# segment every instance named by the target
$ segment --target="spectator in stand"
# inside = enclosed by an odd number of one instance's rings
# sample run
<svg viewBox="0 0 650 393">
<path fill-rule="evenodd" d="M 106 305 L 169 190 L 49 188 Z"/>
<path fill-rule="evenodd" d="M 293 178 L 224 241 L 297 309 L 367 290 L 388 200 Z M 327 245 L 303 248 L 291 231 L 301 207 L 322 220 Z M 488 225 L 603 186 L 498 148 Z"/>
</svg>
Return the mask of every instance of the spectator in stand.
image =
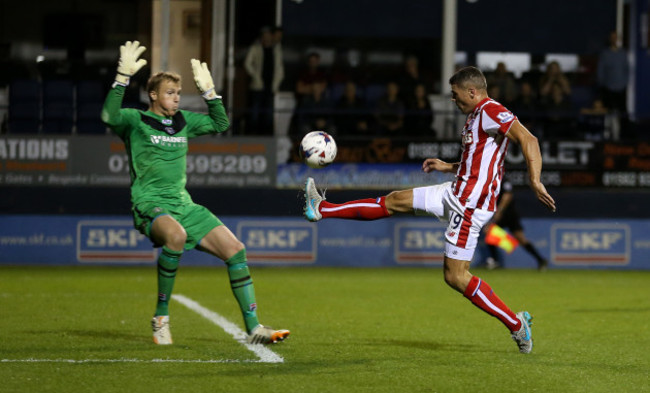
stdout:
<svg viewBox="0 0 650 393">
<path fill-rule="evenodd" d="M 559 63 L 557 61 L 553 61 L 547 65 L 546 72 L 542 76 L 540 82 L 540 95 L 543 100 L 552 94 L 554 84 L 559 86 L 563 95 L 568 96 L 571 94 L 571 89 L 569 79 L 561 70 Z"/>
<path fill-rule="evenodd" d="M 578 137 L 574 124 L 574 115 L 572 106 L 568 97 L 565 93 L 565 89 L 561 83 L 553 83 L 549 87 L 550 91 L 542 100 L 543 106 L 545 113 L 544 132 L 544 136 L 553 139 L 569 139 Z"/>
<path fill-rule="evenodd" d="M 260 135 L 273 135 L 274 95 L 278 90 L 284 76 L 284 70 L 281 46 L 275 44 L 271 29 L 267 27 L 262 27 L 259 40 L 252 44 L 247 53 L 244 64 L 245 69 L 251 79 L 249 87 L 249 119 L 246 133 Z"/>
<path fill-rule="evenodd" d="M 297 105 L 300 106 L 304 98 L 307 97 L 313 96 L 314 90 L 323 91 L 327 88 L 327 77 L 320 67 L 320 55 L 316 52 L 312 52 L 308 54 L 306 67 L 299 74 L 296 86 L 296 95 Z"/>
<path fill-rule="evenodd" d="M 311 95 L 306 95 L 297 111 L 298 123 L 300 135 L 303 135 L 311 131 L 318 130 L 327 132 L 331 134 L 336 134 L 332 118 L 332 108 L 325 94 L 325 85 L 320 83 L 316 83 L 312 86 Z"/>
<path fill-rule="evenodd" d="M 604 106 L 610 109 L 617 110 L 622 113 L 626 113 L 626 91 L 629 78 L 629 66 L 627 54 L 618 44 L 618 35 L 614 30 L 609 37 L 609 46 L 604 50 L 600 54 L 597 72 L 598 82 L 600 87 Z"/>
<path fill-rule="evenodd" d="M 540 104 L 532 85 L 529 81 L 524 80 L 521 83 L 517 97 L 513 102 L 511 106 L 514 113 L 517 113 L 520 122 L 529 129 L 535 130 L 535 123 L 538 116 L 538 112 L 540 109 Z"/>
<path fill-rule="evenodd" d="M 357 86 L 353 81 L 348 81 L 345 85 L 343 94 L 336 104 L 335 124 L 338 134 L 343 135 L 369 135 L 370 131 L 369 127 L 368 110 L 365 102 L 357 93 Z"/>
<path fill-rule="evenodd" d="M 434 119 L 434 113 L 428 98 L 426 88 L 424 84 L 420 83 L 415 86 L 414 93 L 407 102 L 407 106 L 404 124 L 405 134 L 416 136 L 426 136 L 430 139 L 436 137 L 436 133 L 432 126 Z"/>
<path fill-rule="evenodd" d="M 514 77 L 507 69 L 505 63 L 499 62 L 494 72 L 487 77 L 488 86 L 498 86 L 501 94 L 501 100 L 496 100 L 506 105 L 507 105 L 513 102 L 517 95 L 517 85 Z"/>
<path fill-rule="evenodd" d="M 593 102 L 591 106 L 580 109 L 579 123 L 579 127 L 584 139 L 588 140 L 597 141 L 604 139 L 607 126 L 608 115 L 609 111 L 604 105 L 603 101 L 597 98 Z"/>
<path fill-rule="evenodd" d="M 378 102 L 375 109 L 375 115 L 378 127 L 378 133 L 382 135 L 399 135 L 403 129 L 404 123 L 404 116 L 405 106 L 399 95 L 399 85 L 393 81 L 387 82 L 386 94 Z"/>
<path fill-rule="evenodd" d="M 420 84 L 426 86 L 425 82 L 421 76 L 419 68 L 419 59 L 415 56 L 411 55 L 406 57 L 403 65 L 404 67 L 401 75 L 399 78 L 398 83 L 400 91 L 400 98 L 406 102 L 414 96 L 416 86 Z"/>
<path fill-rule="evenodd" d="M 273 41 L 275 45 L 280 45 L 281 50 L 281 46 L 283 37 L 283 28 L 279 26 L 277 26 L 273 28 Z"/>
<path fill-rule="evenodd" d="M 488 85 L 488 89 L 487 89 L 489 97 L 495 100 L 496 101 L 501 102 L 502 97 L 502 93 L 501 89 L 499 85 Z"/>
<path fill-rule="evenodd" d="M 618 35 L 616 31 L 612 31 L 609 36 L 609 46 L 604 50 L 600 54 L 597 71 L 598 83 L 603 104 L 608 109 L 614 111 L 620 116 L 622 129 L 624 133 L 627 129 L 627 87 L 629 79 L 629 64 L 627 54 L 619 45 Z"/>
</svg>

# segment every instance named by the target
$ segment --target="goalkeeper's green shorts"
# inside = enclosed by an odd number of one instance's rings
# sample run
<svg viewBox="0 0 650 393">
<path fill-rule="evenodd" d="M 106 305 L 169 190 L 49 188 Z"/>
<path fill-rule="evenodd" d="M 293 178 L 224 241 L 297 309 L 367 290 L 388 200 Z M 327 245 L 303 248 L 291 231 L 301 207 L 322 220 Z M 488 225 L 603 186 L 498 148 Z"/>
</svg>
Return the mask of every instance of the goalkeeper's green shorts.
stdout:
<svg viewBox="0 0 650 393">
<path fill-rule="evenodd" d="M 185 250 L 190 250 L 196 247 L 202 238 L 208 234 L 212 229 L 223 224 L 213 213 L 203 206 L 193 203 L 179 205 L 167 204 L 163 202 L 145 202 L 134 205 L 132 209 L 135 228 L 153 241 L 151 237 L 151 230 L 154 220 L 163 215 L 169 215 L 181 224 L 187 233 L 187 237 L 185 245 Z M 163 245 L 154 242 L 155 247 Z"/>
</svg>

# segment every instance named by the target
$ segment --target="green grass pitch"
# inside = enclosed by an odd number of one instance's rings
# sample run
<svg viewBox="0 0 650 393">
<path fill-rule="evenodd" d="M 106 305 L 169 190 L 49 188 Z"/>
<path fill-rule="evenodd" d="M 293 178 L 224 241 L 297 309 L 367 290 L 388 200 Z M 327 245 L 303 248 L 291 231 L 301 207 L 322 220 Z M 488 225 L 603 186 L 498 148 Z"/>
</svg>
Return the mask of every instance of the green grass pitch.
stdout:
<svg viewBox="0 0 650 393">
<path fill-rule="evenodd" d="M 261 323 L 293 331 L 288 341 L 267 348 L 284 359 L 283 363 L 259 363 L 256 355 L 206 318 L 176 301 L 170 303 L 174 346 L 158 347 L 151 342 L 150 320 L 155 302 L 155 268 L 59 267 L 0 267 L 0 392 L 430 392 L 650 392 L 650 272 L 596 271 L 549 271 L 541 274 L 531 270 L 473 271 L 488 282 L 514 311 L 525 309 L 533 314 L 534 351 L 529 355 L 520 354 L 504 326 L 445 285 L 440 268 L 402 268 L 368 269 L 299 267 L 269 268 L 252 266 Z M 175 290 L 242 327 L 242 322 L 223 268 L 180 268 Z"/>
</svg>

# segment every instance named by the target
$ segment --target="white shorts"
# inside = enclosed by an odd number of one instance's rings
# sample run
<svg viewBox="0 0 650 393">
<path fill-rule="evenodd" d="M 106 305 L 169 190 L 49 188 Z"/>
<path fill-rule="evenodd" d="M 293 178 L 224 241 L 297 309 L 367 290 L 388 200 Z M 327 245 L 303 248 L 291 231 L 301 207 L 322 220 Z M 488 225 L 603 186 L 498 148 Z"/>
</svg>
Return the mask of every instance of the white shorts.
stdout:
<svg viewBox="0 0 650 393">
<path fill-rule="evenodd" d="M 491 219 L 494 213 L 483 209 L 467 208 L 461 205 L 452 190 L 452 181 L 433 186 L 413 188 L 413 206 L 416 215 L 433 215 L 441 221 L 450 223 L 445 232 L 446 243 L 445 255 L 450 258 L 467 261 L 471 261 L 475 250 L 482 227 Z"/>
</svg>

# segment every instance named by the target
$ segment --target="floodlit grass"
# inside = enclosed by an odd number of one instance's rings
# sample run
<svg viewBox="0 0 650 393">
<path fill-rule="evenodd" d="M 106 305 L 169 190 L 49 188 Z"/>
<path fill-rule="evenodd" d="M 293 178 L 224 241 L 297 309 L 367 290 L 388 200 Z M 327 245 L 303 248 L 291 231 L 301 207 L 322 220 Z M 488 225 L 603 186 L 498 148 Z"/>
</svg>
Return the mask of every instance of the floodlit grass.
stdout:
<svg viewBox="0 0 650 393">
<path fill-rule="evenodd" d="M 542 274 L 531 270 L 476 271 L 515 312 L 525 308 L 533 314 L 534 352 L 522 356 L 503 325 L 474 306 L 443 283 L 441 269 L 253 268 L 261 323 L 292 330 L 292 336 L 283 343 L 268 348 L 284 358 L 284 363 L 269 364 L 255 363 L 256 356 L 214 324 L 174 300 L 171 305 L 174 346 L 158 347 L 151 342 L 150 320 L 156 296 L 154 268 L 89 268 L 0 267 L 0 392 L 466 392 L 650 392 L 650 272 L 594 271 L 550 271 Z M 228 285 L 225 268 L 180 268 L 175 293 L 181 293 L 243 327 L 241 319 Z M 149 362 L 154 359 L 230 361 L 226 363 Z M 25 360 L 94 360 L 84 363 L 6 361 Z"/>
</svg>

